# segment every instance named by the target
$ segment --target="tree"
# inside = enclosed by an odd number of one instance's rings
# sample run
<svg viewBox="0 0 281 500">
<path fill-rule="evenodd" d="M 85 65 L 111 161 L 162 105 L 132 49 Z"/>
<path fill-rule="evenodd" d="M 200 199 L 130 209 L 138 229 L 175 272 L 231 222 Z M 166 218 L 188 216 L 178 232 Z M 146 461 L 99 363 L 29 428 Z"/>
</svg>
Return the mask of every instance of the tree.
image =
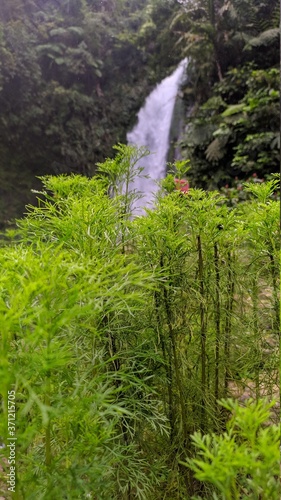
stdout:
<svg viewBox="0 0 281 500">
<path fill-rule="evenodd" d="M 167 61 L 166 54 L 171 36 L 167 28 L 172 6 L 153 5 L 147 0 L 141 2 L 113 1 L 108 2 L 51 0 L 47 2 L 40 0 L 15 0 L 5 5 L 1 3 L 0 19 L 2 23 L 0 47 L 2 64 L 0 68 L 1 137 L 0 142 L 4 198 L 6 207 L 2 223 L 17 213 L 19 203 L 23 207 L 24 201 L 31 201 L 30 194 L 20 194 L 36 175 L 47 173 L 75 172 L 93 176 L 96 163 L 112 153 L 113 144 L 126 141 L 126 133 L 134 123 L 136 114 L 153 85 L 162 78 L 177 58 L 176 54 Z M 15 202 L 10 198 L 11 185 L 17 177 L 19 170 L 26 181 L 19 186 Z M 155 21 L 157 12 L 166 29 L 165 36 L 158 32 Z M 157 63 L 160 48 L 162 52 L 161 61 Z M 151 19 L 153 30 L 147 29 Z"/>
<path fill-rule="evenodd" d="M 213 96 L 199 108 L 182 141 L 182 145 L 185 155 L 191 159 L 192 168 L 190 172 L 190 176 L 196 184 L 206 187 L 227 184 L 237 176 L 241 178 L 246 178 L 253 174 L 263 177 L 279 170 L 279 151 L 280 147 L 279 134 L 279 116 L 278 111 L 279 91 L 278 70 L 273 68 L 268 70 L 256 69 L 251 65 L 247 65 L 229 71 L 222 82 L 214 86 Z"/>
<path fill-rule="evenodd" d="M 218 80 L 222 82 L 222 77 L 229 68 L 238 66 L 253 59 L 260 63 L 264 60 L 264 52 L 252 50 L 255 46 L 265 46 L 270 54 L 267 64 L 276 64 L 276 58 L 278 19 L 278 2 L 275 0 L 267 6 L 262 2 L 239 0 L 198 0 L 194 2 L 185 0 L 179 2 L 182 6 L 173 19 L 172 26 L 178 33 L 178 43 L 182 48 L 182 53 L 191 58 L 193 82 L 199 90 L 199 98 L 206 97 L 206 92 L 210 91 L 209 85 Z"/>
<path fill-rule="evenodd" d="M 179 23 L 184 22 L 181 29 L 186 25 L 189 29 L 178 39 L 184 53 L 191 56 L 191 76 L 184 89 L 187 105 L 191 106 L 194 97 L 197 104 L 193 109 L 191 120 L 181 141 L 183 158 L 190 158 L 192 165 L 190 176 L 197 185 L 212 188 L 231 182 L 235 177 L 246 178 L 255 172 L 262 177 L 278 170 L 280 142 L 278 134 L 279 126 L 279 119 L 276 112 L 279 95 L 278 84 L 276 78 L 278 61 L 277 16 L 277 1 L 272 2 L 271 6 L 266 6 L 261 2 L 238 0 L 212 2 L 199 1 L 195 3 L 184 2 L 182 10 L 174 19 L 175 26 Z M 209 43 L 211 39 L 206 28 L 206 19 L 215 19 L 215 36 L 223 78 L 213 72 L 215 60 L 215 47 Z M 203 66 L 201 50 L 205 51 Z"/>
</svg>

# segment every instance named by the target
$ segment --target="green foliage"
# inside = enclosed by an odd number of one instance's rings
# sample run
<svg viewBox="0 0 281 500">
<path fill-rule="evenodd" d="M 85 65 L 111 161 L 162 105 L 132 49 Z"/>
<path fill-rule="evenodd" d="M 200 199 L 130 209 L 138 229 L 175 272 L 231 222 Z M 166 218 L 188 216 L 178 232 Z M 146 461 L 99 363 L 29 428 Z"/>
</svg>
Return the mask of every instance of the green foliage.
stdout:
<svg viewBox="0 0 281 500">
<path fill-rule="evenodd" d="M 242 181 L 236 176 L 234 180 L 231 187 L 227 184 L 220 189 L 220 192 L 225 195 L 227 202 L 228 206 L 231 207 L 237 206 L 239 203 L 243 202 L 252 198 L 252 194 L 255 194 L 255 184 L 262 184 L 266 181 L 258 177 L 255 172 L 252 177 L 248 178 L 246 183 Z M 279 198 L 278 187 L 271 183 L 272 182 L 266 183 L 265 191 L 263 195 L 267 201 L 268 198 L 277 200 Z M 257 188 L 256 192 L 258 196 L 261 196 L 263 192 L 263 188 Z M 273 176 L 268 176 L 268 180 L 272 180 L 276 177 L 272 175 Z M 278 176 L 278 174 L 274 174 Z"/>
<path fill-rule="evenodd" d="M 221 435 L 203 435 L 196 432 L 192 437 L 197 453 L 197 458 L 189 459 L 187 465 L 195 472 L 195 476 L 201 481 L 212 484 L 215 489 L 211 498 L 218 499 L 262 498 L 279 499 L 281 491 L 279 479 L 280 459 L 278 445 L 280 438 L 280 428 L 276 425 L 268 425 L 272 403 L 261 401 L 256 402 L 249 400 L 244 408 L 232 400 L 221 400 L 221 405 L 232 415 L 227 424 L 227 431 Z"/>
<path fill-rule="evenodd" d="M 89 495 L 104 499 L 137 499 L 154 500 L 190 497 L 203 490 L 192 472 L 181 464 L 187 457 L 193 459 L 191 435 L 200 430 L 205 434 L 225 432 L 226 413 L 218 405 L 218 399 L 237 395 L 238 399 L 254 395 L 259 409 L 265 396 L 271 399 L 276 392 L 278 313 L 279 202 L 271 198 L 278 180 L 246 186 L 250 199 L 230 211 L 223 195 L 192 188 L 185 194 L 174 190 L 167 194 L 166 184 L 159 192 L 155 207 L 143 216 L 132 218 L 131 205 L 138 193 L 130 193 L 127 180 L 133 177 L 132 163 L 148 152 L 119 144 L 115 160 L 109 159 L 99 166 L 99 175 L 93 178 L 75 175 L 46 176 L 42 179 L 44 187 L 36 207 L 29 206 L 26 218 L 18 221 L 18 231 L 4 234 L 0 249 L 0 308 L 1 334 L 0 359 L 1 390 L 0 436 L 7 442 L 7 390 L 16 390 L 17 473 L 17 498 L 84 498 Z M 242 488 L 271 488 L 274 496 L 275 475 L 265 469 L 269 455 L 264 455 L 264 468 L 259 456 Z M 247 432 L 260 443 L 274 437 L 274 431 L 254 433 L 251 418 L 246 415 Z M 176 162 L 177 176 L 185 175 L 188 165 L 184 162 Z M 273 465 L 277 445 L 273 440 L 268 448 Z M 3 459 L 3 491 L 8 463 Z M 221 468 L 221 476 L 226 474 L 226 459 Z M 235 463 L 229 464 L 229 472 L 237 471 Z M 5 448 L 1 452 L 7 459 L 9 450 Z M 108 196 L 113 187 L 115 196 Z"/>
<path fill-rule="evenodd" d="M 1 171 L 4 179 L 1 195 L 3 208 L 0 223 L 2 227 L 17 213 L 22 213 L 25 202 L 31 201 L 29 186 L 36 188 L 35 176 L 46 174 L 78 173 L 91 177 L 96 171 L 96 163 L 112 155 L 112 144 L 125 141 L 126 133 L 134 123 L 136 114 L 150 90 L 185 56 L 189 58 L 188 79 L 183 90 L 184 99 L 189 109 L 194 105 L 191 119 L 189 112 L 186 121 L 188 125 L 182 143 L 182 156 L 191 160 L 192 169 L 190 173 L 195 186 L 215 188 L 229 182 L 237 175 L 245 179 L 255 171 L 261 176 L 276 170 L 279 159 L 279 120 L 277 110 L 279 89 L 277 80 L 279 4 L 274 0 L 269 3 L 241 0 L 200 0 L 196 2 L 169 0 L 143 1 L 108 0 L 101 3 L 92 0 L 49 2 L 11 0 L 8 6 L 0 6 L 0 97 L 1 109 L 0 132 Z M 17 196 L 11 196 L 11 183 L 20 174 L 22 186 L 17 186 Z"/>
<path fill-rule="evenodd" d="M 210 187 L 232 182 L 236 176 L 243 179 L 254 173 L 262 177 L 279 170 L 280 143 L 279 136 L 279 114 L 277 104 L 279 100 L 279 83 L 277 77 L 278 73 L 277 69 L 257 70 L 250 65 L 234 69 L 229 71 L 222 82 L 214 86 L 214 95 L 200 107 L 194 120 L 188 128 L 182 143 L 183 153 L 190 158 L 192 167 L 189 175 L 196 185 Z"/>
<path fill-rule="evenodd" d="M 169 72 L 179 60 L 174 50 L 171 58 L 166 58 L 167 51 L 173 44 L 173 34 L 166 28 L 173 8 L 168 3 L 143 1 L 108 1 L 100 3 L 95 1 L 25 2 L 13 0 L 8 7 L 0 6 L 0 95 L 1 111 L 0 130 L 1 172 L 24 172 L 28 183 L 22 184 L 22 192 L 13 200 L 8 182 L 2 190 L 6 213 L 1 216 L 0 224 L 6 224 L 9 217 L 23 213 L 24 202 L 30 202 L 29 187 L 37 187 L 36 181 L 29 180 L 39 175 L 69 173 L 76 173 L 92 176 L 96 169 L 96 163 L 112 154 L 112 146 L 126 138 L 126 133 L 134 123 L 136 114 L 153 85 Z M 165 32 L 159 32 L 156 28 L 156 20 L 162 24 Z M 155 27 L 151 30 L 146 28 L 147 23 Z M 18 197 L 22 201 L 18 209 Z"/>
<path fill-rule="evenodd" d="M 17 453 L 19 467 L 18 494 L 25 498 L 33 498 L 34 492 L 42 498 L 78 498 L 93 493 L 101 498 L 118 498 L 128 490 L 134 491 L 134 498 L 147 498 L 153 484 L 158 484 L 159 480 L 155 475 L 157 468 L 145 458 L 139 447 L 145 434 L 153 429 L 161 434 L 166 432 L 166 420 L 157 401 L 146 359 L 152 360 L 156 355 L 145 340 L 135 349 L 135 317 L 139 308 L 145 307 L 145 294 L 154 288 L 153 275 L 144 271 L 124 254 L 124 241 L 120 237 L 120 223 L 124 217 L 118 201 L 107 196 L 107 183 L 103 179 L 61 176 L 44 178 L 45 198 L 38 208 L 29 207 L 29 216 L 20 222 L 21 242 L 10 247 L 3 246 L 0 252 L 1 266 L 5 265 L 5 271 L 1 276 L 1 294 L 0 311 L 2 324 L 1 341 L 1 392 L 3 400 L 2 417 L 7 415 L 7 390 L 14 386 L 17 394 L 17 434 L 19 441 Z M 7 428 L 6 419 L 1 419 L 1 435 L 6 436 Z M 123 149 L 123 161 L 133 151 Z M 117 158 L 115 168 L 121 162 L 121 152 Z"/>
<path fill-rule="evenodd" d="M 279 36 L 279 29 L 277 28 L 274 28 L 263 31 L 258 37 L 255 37 L 249 40 L 248 45 L 248 46 L 253 47 L 267 46 L 273 44 Z"/>
<path fill-rule="evenodd" d="M 196 186 L 213 189 L 232 182 L 236 176 L 245 179 L 256 171 L 261 178 L 268 174 L 279 170 L 279 159 L 280 155 L 278 102 L 279 96 L 279 80 L 277 80 L 279 61 L 278 29 L 279 21 L 279 3 L 275 0 L 269 3 L 240 0 L 223 1 L 215 0 L 208 2 L 204 0 L 193 2 L 182 0 L 180 9 L 173 18 L 172 27 L 178 34 L 178 43 L 183 55 L 189 58 L 188 78 L 183 91 L 188 106 L 196 104 L 187 119 L 185 132 L 181 140 L 182 156 L 191 160 L 192 169 L 189 176 Z"/>
</svg>

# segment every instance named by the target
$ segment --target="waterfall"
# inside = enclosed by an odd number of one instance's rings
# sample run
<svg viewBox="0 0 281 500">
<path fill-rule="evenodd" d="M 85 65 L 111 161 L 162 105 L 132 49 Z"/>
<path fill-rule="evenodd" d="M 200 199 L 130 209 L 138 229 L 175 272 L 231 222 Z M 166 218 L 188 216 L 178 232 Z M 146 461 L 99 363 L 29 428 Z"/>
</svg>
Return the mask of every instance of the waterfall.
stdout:
<svg viewBox="0 0 281 500">
<path fill-rule="evenodd" d="M 143 167 L 143 175 L 149 176 L 149 178 L 138 177 L 132 183 L 130 188 L 142 193 L 142 198 L 134 203 L 133 211 L 138 214 L 143 212 L 142 207 L 151 205 L 154 196 L 157 190 L 157 181 L 165 177 L 166 173 L 166 164 L 169 147 L 169 141 L 170 131 L 174 108 L 179 88 L 184 78 L 187 65 L 187 59 L 183 59 L 174 72 L 159 83 L 147 98 L 143 107 L 138 114 L 138 122 L 131 132 L 127 133 L 127 139 L 128 143 L 139 147 L 144 146 L 149 150 L 151 154 L 141 159 L 138 166 Z"/>
</svg>

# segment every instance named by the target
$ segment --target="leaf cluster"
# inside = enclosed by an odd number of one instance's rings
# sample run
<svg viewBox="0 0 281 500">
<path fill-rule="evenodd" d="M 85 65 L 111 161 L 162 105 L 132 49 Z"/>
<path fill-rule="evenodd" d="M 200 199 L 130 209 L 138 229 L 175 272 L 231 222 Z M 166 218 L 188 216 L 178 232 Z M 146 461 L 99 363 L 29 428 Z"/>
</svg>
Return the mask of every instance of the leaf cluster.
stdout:
<svg viewBox="0 0 281 500">
<path fill-rule="evenodd" d="M 276 425 L 266 425 L 270 415 L 271 404 L 264 401 L 248 401 L 245 407 L 231 400 L 223 400 L 219 403 L 232 415 L 227 425 L 227 431 L 222 435 L 204 435 L 197 433 L 192 436 L 193 443 L 196 448 L 198 458 L 188 460 L 187 465 L 194 471 L 197 478 L 201 481 L 210 483 L 214 486 L 213 499 L 223 499 L 256 498 L 260 496 L 277 500 L 280 496 L 279 469 L 279 456 L 277 444 L 280 439 L 280 428 Z"/>
<path fill-rule="evenodd" d="M 195 183 L 203 186 L 222 185 L 222 183 L 230 183 L 235 176 L 242 178 L 256 173 L 262 177 L 278 170 L 280 145 L 278 129 L 279 125 L 279 117 L 277 105 L 279 101 L 279 90 L 276 69 L 258 70 L 249 65 L 248 67 L 236 68 L 228 72 L 223 81 L 214 87 L 213 96 L 199 108 L 182 141 L 182 147 L 191 160 L 192 168 L 190 174 Z"/>
</svg>

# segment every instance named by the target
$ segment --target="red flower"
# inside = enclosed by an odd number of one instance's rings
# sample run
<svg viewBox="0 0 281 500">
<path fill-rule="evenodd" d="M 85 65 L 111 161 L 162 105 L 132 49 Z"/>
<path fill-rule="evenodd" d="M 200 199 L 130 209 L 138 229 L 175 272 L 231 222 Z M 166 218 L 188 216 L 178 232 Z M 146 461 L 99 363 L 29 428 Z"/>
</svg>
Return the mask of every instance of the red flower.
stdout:
<svg viewBox="0 0 281 500">
<path fill-rule="evenodd" d="M 189 182 L 185 179 L 180 179 L 174 178 L 175 186 L 176 190 L 180 190 L 183 193 L 187 193 L 189 189 Z"/>
</svg>

